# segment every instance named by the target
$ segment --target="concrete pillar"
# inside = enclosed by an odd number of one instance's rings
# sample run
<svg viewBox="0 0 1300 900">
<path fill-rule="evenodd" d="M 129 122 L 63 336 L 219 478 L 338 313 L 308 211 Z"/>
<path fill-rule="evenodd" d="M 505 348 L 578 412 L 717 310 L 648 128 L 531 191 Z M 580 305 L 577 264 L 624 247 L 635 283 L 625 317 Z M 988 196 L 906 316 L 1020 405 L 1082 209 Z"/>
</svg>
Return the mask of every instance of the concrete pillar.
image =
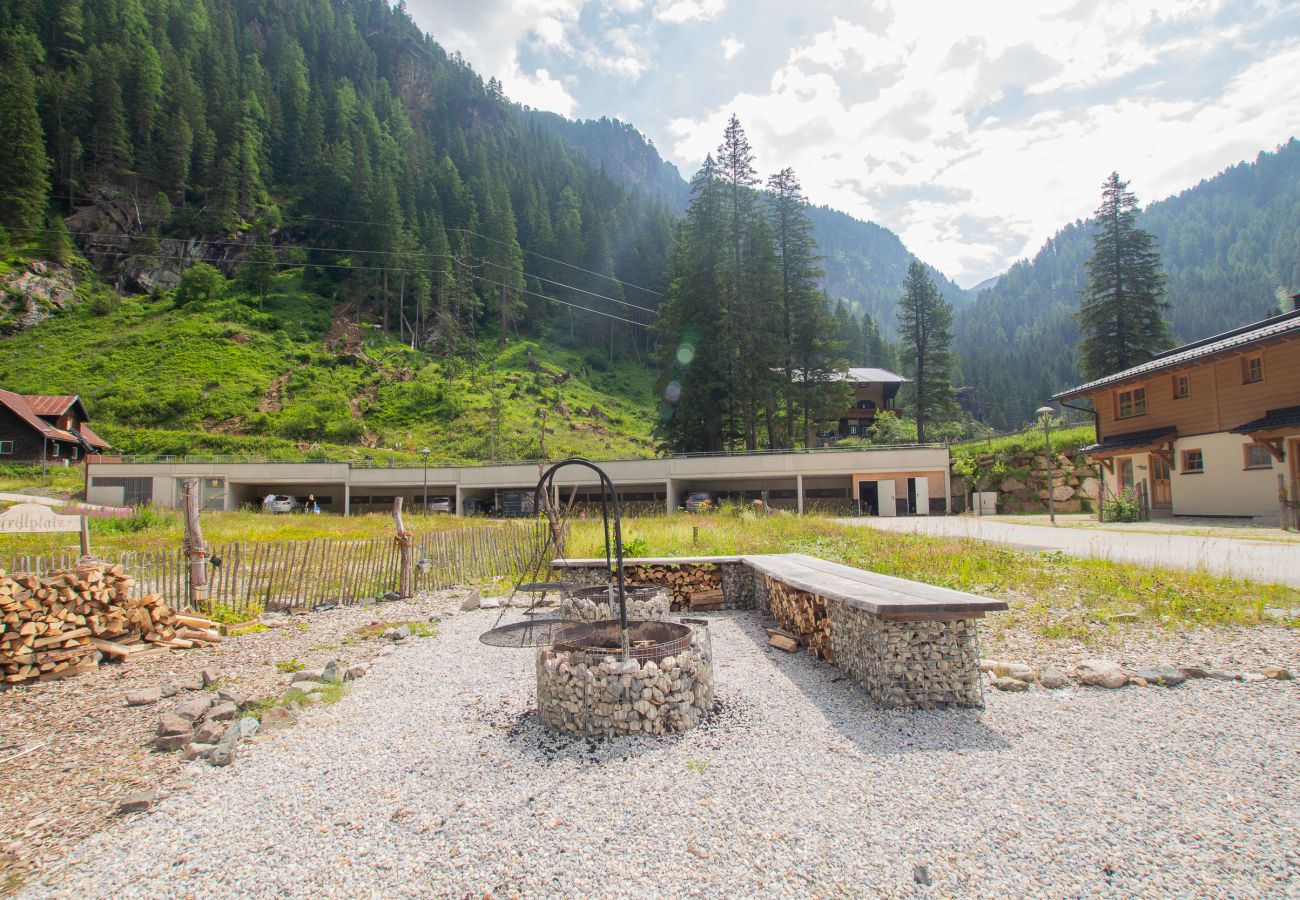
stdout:
<svg viewBox="0 0 1300 900">
<path fill-rule="evenodd" d="M 680 504 L 680 500 L 676 482 L 670 478 L 665 482 L 666 504 L 666 513 L 670 515 L 674 514 L 677 510 Z"/>
<path fill-rule="evenodd" d="M 949 516 L 952 512 L 951 505 L 952 494 L 951 475 L 951 465 L 944 467 L 944 506 L 945 514 Z"/>
<path fill-rule="evenodd" d="M 458 483 L 455 487 L 455 515 L 464 515 L 463 506 L 463 491 L 461 486 Z"/>
<path fill-rule="evenodd" d="M 350 516 L 350 484 L 347 482 L 343 482 L 343 516 Z"/>
<path fill-rule="evenodd" d="M 801 473 L 796 475 L 797 512 L 800 516 L 804 514 L 804 491 L 803 476 Z"/>
</svg>

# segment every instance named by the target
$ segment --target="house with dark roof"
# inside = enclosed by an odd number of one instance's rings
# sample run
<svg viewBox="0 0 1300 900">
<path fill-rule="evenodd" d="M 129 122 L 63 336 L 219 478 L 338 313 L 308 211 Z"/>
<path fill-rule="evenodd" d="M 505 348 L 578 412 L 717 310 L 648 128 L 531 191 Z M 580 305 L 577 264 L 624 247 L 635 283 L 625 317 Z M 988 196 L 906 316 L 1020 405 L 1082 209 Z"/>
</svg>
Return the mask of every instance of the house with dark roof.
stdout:
<svg viewBox="0 0 1300 900">
<path fill-rule="evenodd" d="M 23 395 L 0 389 L 0 462 L 39 463 L 43 460 L 58 464 L 69 464 L 81 461 L 86 455 L 99 454 L 110 446 L 90 428 L 86 407 L 77 395 Z"/>
<path fill-rule="evenodd" d="M 1292 311 L 1164 352 L 1145 363 L 1063 391 L 1052 399 L 1067 402 L 1090 399 L 1096 415 L 1096 442 L 1083 450 L 1101 464 L 1109 497 L 1127 489 L 1147 495 L 1153 514 L 1278 518 L 1280 487 L 1290 493 L 1300 481 L 1300 294 L 1296 294 Z"/>
<path fill-rule="evenodd" d="M 836 374 L 833 380 L 850 383 L 852 390 L 852 406 L 841 413 L 836 433 L 822 437 L 836 438 L 864 436 L 868 434 L 878 412 L 894 409 L 895 398 L 902 385 L 910 381 L 903 376 L 882 368 L 866 367 L 852 367 Z"/>
</svg>

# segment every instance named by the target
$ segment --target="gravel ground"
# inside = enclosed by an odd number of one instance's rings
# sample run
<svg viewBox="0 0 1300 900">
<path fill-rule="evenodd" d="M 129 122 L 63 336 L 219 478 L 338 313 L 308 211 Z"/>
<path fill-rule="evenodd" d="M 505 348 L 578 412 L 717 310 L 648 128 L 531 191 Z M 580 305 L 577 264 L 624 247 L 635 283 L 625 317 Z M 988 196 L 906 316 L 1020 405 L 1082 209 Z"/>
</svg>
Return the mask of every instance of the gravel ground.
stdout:
<svg viewBox="0 0 1300 900">
<path fill-rule="evenodd" d="M 382 656 L 342 703 L 307 710 L 298 728 L 255 738 L 229 770 L 193 766 L 189 786 L 123 827 L 94 836 L 74 852 L 68 865 L 27 887 L 28 897 L 443 896 L 1094 896 L 1120 897 L 1294 896 L 1300 893 L 1299 715 L 1298 682 L 1190 682 L 1178 688 L 1072 689 L 1011 695 L 989 690 L 985 711 L 888 712 L 876 709 L 830 666 L 766 649 L 760 618 L 750 613 L 711 614 L 720 709 L 705 726 L 674 738 L 590 742 L 547 734 L 535 721 L 532 653 L 484 647 L 475 638 L 497 618 L 495 609 L 445 616 L 439 635 Z"/>
<path fill-rule="evenodd" d="M 308 669 L 338 658 L 362 664 L 383 648 L 379 640 L 348 640 L 355 630 L 375 621 L 422 620 L 462 592 L 441 592 L 415 602 L 360 605 L 290 617 L 284 627 L 228 639 L 215 647 L 175 652 L 168 656 L 126 665 L 103 663 L 96 671 L 65 680 L 31 684 L 0 691 L 0 867 L 0 892 L 24 871 L 52 864 L 74 844 L 113 822 L 119 799 L 148 786 L 168 791 L 181 776 L 184 766 L 178 754 L 149 751 L 160 712 L 168 711 L 193 694 L 183 693 L 152 706 L 126 707 L 125 693 L 171 681 L 197 683 L 203 669 L 218 672 L 223 685 L 254 699 L 284 693 L 286 677 L 274 663 L 296 659 Z"/>
</svg>

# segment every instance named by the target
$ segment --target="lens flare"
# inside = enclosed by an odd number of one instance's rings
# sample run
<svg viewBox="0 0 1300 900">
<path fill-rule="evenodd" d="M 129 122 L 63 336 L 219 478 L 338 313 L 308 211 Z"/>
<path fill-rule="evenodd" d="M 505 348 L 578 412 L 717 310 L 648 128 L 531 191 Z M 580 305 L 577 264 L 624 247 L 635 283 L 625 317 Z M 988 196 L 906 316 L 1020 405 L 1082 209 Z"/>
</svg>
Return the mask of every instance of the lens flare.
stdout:
<svg viewBox="0 0 1300 900">
<path fill-rule="evenodd" d="M 694 346 L 688 343 L 684 343 L 679 346 L 676 357 L 678 363 L 685 366 L 689 365 L 693 360 L 695 355 L 695 350 Z"/>
<path fill-rule="evenodd" d="M 676 403 L 679 399 L 681 395 L 681 387 L 680 383 L 676 381 L 672 381 L 666 386 L 664 394 L 665 399 L 670 403 Z"/>
</svg>

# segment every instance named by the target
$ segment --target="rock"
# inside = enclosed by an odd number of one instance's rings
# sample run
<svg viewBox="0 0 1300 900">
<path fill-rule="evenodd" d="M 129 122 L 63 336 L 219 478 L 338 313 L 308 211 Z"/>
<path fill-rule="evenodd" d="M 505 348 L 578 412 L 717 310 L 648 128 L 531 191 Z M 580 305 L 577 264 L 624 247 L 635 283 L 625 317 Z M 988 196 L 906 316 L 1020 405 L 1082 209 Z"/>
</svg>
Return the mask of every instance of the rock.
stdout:
<svg viewBox="0 0 1300 900">
<path fill-rule="evenodd" d="M 1128 680 L 1127 676 L 1118 664 L 1107 660 L 1099 659 L 1085 659 L 1076 667 L 1075 676 L 1082 684 L 1102 687 L 1113 689 L 1124 686 Z"/>
<path fill-rule="evenodd" d="M 318 703 L 324 701 L 324 695 L 319 692 L 311 692 L 306 695 L 304 701 L 308 703 Z"/>
<path fill-rule="evenodd" d="M 321 680 L 326 683 L 337 684 L 343 680 L 343 675 L 337 662 L 332 660 L 323 668 Z"/>
<path fill-rule="evenodd" d="M 1022 481 L 1013 477 L 1007 477 L 1001 483 L 1001 491 L 1008 493 L 1012 493 L 1016 491 L 1024 490 L 1026 486 Z"/>
<path fill-rule="evenodd" d="M 191 723 L 197 721 L 205 715 L 211 707 L 213 702 L 211 696 L 200 696 L 182 703 L 174 710 L 175 714 L 185 719 Z"/>
<path fill-rule="evenodd" d="M 288 618 L 285 614 L 267 612 L 260 617 L 260 622 L 270 628 L 281 628 L 288 624 Z"/>
<path fill-rule="evenodd" d="M 133 793 L 119 801 L 118 808 L 118 814 L 127 814 L 144 812 L 151 808 L 158 796 L 158 790 L 151 788 Z"/>
<path fill-rule="evenodd" d="M 239 720 L 238 725 L 240 732 L 240 739 L 245 740 L 249 739 L 256 735 L 260 727 L 260 723 L 257 718 L 251 716 L 247 716 Z"/>
<path fill-rule="evenodd" d="M 499 608 L 501 605 L 501 599 L 496 597 L 481 598 L 480 605 L 481 608 Z"/>
<path fill-rule="evenodd" d="M 227 721 L 235 718 L 238 714 L 238 707 L 233 702 L 221 702 L 210 709 L 207 716 L 210 721 Z"/>
<path fill-rule="evenodd" d="M 1136 675 L 1149 683 L 1162 685 L 1168 687 L 1173 687 L 1183 683 L 1187 677 L 1178 669 L 1166 663 L 1153 667 L 1146 667 L 1139 670 Z"/>
<path fill-rule="evenodd" d="M 365 676 L 368 670 L 366 666 L 362 665 L 349 666 L 344 674 L 344 679 L 349 681 L 358 679 Z"/>
<path fill-rule="evenodd" d="M 1200 679 L 1209 677 L 1209 672 L 1204 668 L 1197 666 L 1181 666 L 1178 671 L 1186 678 L 1191 679 Z"/>
<path fill-rule="evenodd" d="M 187 731 L 186 733 L 175 735 L 162 735 L 155 738 L 154 743 L 155 749 L 166 752 L 183 749 L 191 743 L 192 733 Z"/>
<path fill-rule="evenodd" d="M 126 694 L 126 704 L 129 706 L 137 706 L 152 705 L 160 701 L 162 694 L 158 686 L 138 690 L 130 691 Z"/>
<path fill-rule="evenodd" d="M 324 680 L 324 674 L 325 670 L 322 666 L 321 668 L 305 669 L 292 674 L 289 681 L 309 681 L 320 682 Z"/>
<path fill-rule="evenodd" d="M 1021 692 L 1029 690 L 1029 683 L 1007 676 L 999 676 L 993 680 L 993 686 L 999 690 L 1010 692 Z"/>
<path fill-rule="evenodd" d="M 1133 623 L 1139 621 L 1139 614 L 1132 612 L 1126 612 L 1113 614 L 1107 617 L 1107 621 L 1113 623 Z"/>
<path fill-rule="evenodd" d="M 980 664 L 980 670 L 996 676 L 1007 676 L 1025 682 L 1032 682 L 1038 679 L 1037 671 L 1030 666 L 1022 663 L 988 659 L 981 659 Z"/>
<path fill-rule="evenodd" d="M 323 601 L 314 605 L 311 609 L 315 612 L 323 612 L 332 610 L 338 607 L 338 603 L 330 601 Z"/>
<path fill-rule="evenodd" d="M 177 713 L 165 713 L 160 716 L 156 732 L 158 736 L 190 735 L 192 731 L 192 721 Z"/>
<path fill-rule="evenodd" d="M 1292 673 L 1288 670 L 1279 666 L 1271 665 L 1264 668 L 1261 673 L 1264 678 L 1275 680 L 1291 680 L 1293 677 Z"/>
<path fill-rule="evenodd" d="M 296 723 L 297 719 L 296 715 L 292 709 L 282 706 L 268 708 L 261 715 L 261 727 L 267 731 L 290 727 Z"/>
<path fill-rule="evenodd" d="M 177 695 L 182 690 L 182 686 L 179 682 L 173 681 L 168 681 L 159 686 L 160 698 L 169 698 Z"/>
<path fill-rule="evenodd" d="M 210 752 L 208 756 L 208 761 L 214 766 L 222 767 L 230 765 L 234 760 L 236 756 L 236 744 L 228 744 L 222 743 L 215 746 Z"/>
<path fill-rule="evenodd" d="M 205 688 L 220 681 L 220 673 L 214 670 L 204 670 L 201 672 L 202 686 Z"/>
<path fill-rule="evenodd" d="M 295 680 L 291 686 L 291 690 L 300 691 L 306 693 L 316 691 L 323 686 L 317 681 L 301 680 Z"/>
<path fill-rule="evenodd" d="M 217 698 L 222 701 L 235 704 L 238 707 L 242 707 L 247 701 L 247 696 L 243 694 L 230 689 L 223 688 L 217 691 Z"/>
<path fill-rule="evenodd" d="M 404 640 L 410 637 L 411 633 L 409 626 L 403 625 L 393 630 L 392 641 L 399 641 Z"/>
<path fill-rule="evenodd" d="M 1074 495 L 1074 488 L 1068 485 L 1063 485 L 1052 488 L 1052 497 L 1054 501 L 1061 502 L 1070 501 Z"/>
<path fill-rule="evenodd" d="M 398 601 L 402 599 L 401 594 L 395 591 L 387 591 L 382 596 L 382 601 L 393 602 Z"/>
<path fill-rule="evenodd" d="M 1127 682 L 1129 685 L 1141 687 L 1148 686 L 1149 682 L 1145 678 L 1135 675 L 1128 677 Z"/>
<path fill-rule="evenodd" d="M 201 691 L 203 687 L 201 679 L 197 678 L 192 678 L 184 681 L 180 682 L 181 690 L 188 692 Z"/>
<path fill-rule="evenodd" d="M 928 868 L 924 865 L 916 865 L 913 872 L 914 882 L 919 885 L 924 886 L 930 886 L 932 882 L 928 872 Z"/>
<path fill-rule="evenodd" d="M 1258 683 L 1268 679 L 1262 674 L 1256 673 L 1246 673 L 1241 676 L 1241 680 L 1247 683 Z"/>
<path fill-rule="evenodd" d="M 194 743 L 207 744 L 214 744 L 218 742 L 225 733 L 226 727 L 221 722 L 215 721 L 207 721 L 194 732 L 193 739 Z"/>
<path fill-rule="evenodd" d="M 1039 681 L 1044 688 L 1053 689 L 1053 690 L 1065 687 L 1070 684 L 1070 680 L 1068 674 L 1057 666 L 1048 666 L 1041 674 Z"/>
<path fill-rule="evenodd" d="M 470 611 L 479 608 L 482 598 L 479 591 L 474 590 L 461 602 L 460 607 L 461 611 Z"/>
<path fill-rule="evenodd" d="M 208 758 L 215 745 L 210 743 L 192 743 L 183 749 L 182 757 L 187 760 L 204 759 Z"/>
</svg>

